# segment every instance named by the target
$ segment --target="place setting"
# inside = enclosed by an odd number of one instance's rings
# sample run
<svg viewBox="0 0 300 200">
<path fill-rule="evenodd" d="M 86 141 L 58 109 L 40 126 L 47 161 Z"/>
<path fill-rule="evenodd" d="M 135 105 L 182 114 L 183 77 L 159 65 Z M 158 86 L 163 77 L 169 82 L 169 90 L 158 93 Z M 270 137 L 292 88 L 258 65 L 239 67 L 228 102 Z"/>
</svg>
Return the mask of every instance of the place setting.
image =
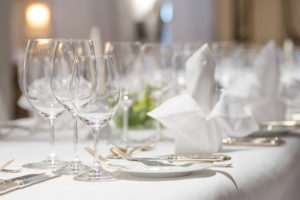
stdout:
<svg viewBox="0 0 300 200">
<path fill-rule="evenodd" d="M 12 0 L 1 0 L 0 65 L 0 198 L 5 200 L 26 199 L 41 199 L 50 200 L 61 198 L 76 200 L 87 198 L 146 200 L 186 199 L 191 200 L 206 199 L 225 200 L 238 199 L 295 200 L 300 199 L 300 64 L 300 32 L 298 24 L 300 4 L 297 0 L 277 1 L 273 2 L 244 0 L 226 1 L 129 0 L 125 1 L 37 0 L 26 1 Z"/>
<path fill-rule="evenodd" d="M 110 146 L 110 151 L 115 155 L 110 158 L 99 157 L 98 153 L 98 139 L 102 128 L 110 122 L 117 109 L 121 97 L 119 82 L 119 77 L 116 66 L 116 62 L 113 55 L 94 56 L 92 40 L 82 40 L 64 39 L 60 40 L 50 39 L 37 39 L 35 40 L 29 40 L 24 61 L 23 80 L 24 93 L 31 106 L 43 117 L 49 120 L 50 130 L 50 152 L 46 160 L 35 163 L 24 164 L 23 167 L 27 168 L 45 170 L 51 170 L 54 175 L 46 178 L 52 179 L 64 175 L 73 175 L 75 180 L 84 181 L 104 181 L 114 179 L 118 177 L 120 173 L 125 172 L 141 176 L 166 177 L 186 175 L 194 171 L 215 167 L 231 167 L 232 163 L 226 164 L 218 164 L 214 162 L 221 162 L 230 160 L 229 156 L 222 155 L 192 156 L 182 156 L 172 155 L 149 158 L 137 157 L 136 158 L 131 156 L 134 151 L 147 151 L 152 150 L 156 146 L 152 143 L 146 146 L 133 147 L 129 150 L 113 145 Z M 55 122 L 66 109 L 73 116 L 74 122 L 74 132 L 73 136 L 74 154 L 73 159 L 69 162 L 60 160 L 54 151 L 54 128 Z M 94 156 L 93 166 L 89 167 L 81 162 L 78 155 L 78 138 L 77 119 L 80 119 L 84 123 L 91 128 L 94 139 L 94 149 L 86 148 L 87 151 Z M 15 186 L 11 186 L 11 190 L 6 188 L 3 190 L 6 192 L 16 189 Z M 24 187 L 29 185 L 26 183 L 19 183 Z M 78 51 L 75 49 L 80 49 L 80 54 L 77 55 Z M 129 146 L 125 138 L 123 141 Z M 5 184 L 10 181 L 4 181 L 3 184 Z M 18 181 L 24 179 L 19 177 Z"/>
<path fill-rule="evenodd" d="M 71 39 L 33 39 L 28 41 L 24 62 L 22 85 L 26 99 L 38 115 L 48 120 L 50 131 L 50 152 L 44 161 L 24 163 L 21 168 L 8 168 L 14 160 L 9 160 L 0 167 L 0 173 L 23 174 L 0 180 L 0 194 L 4 194 L 36 184 L 69 175 L 74 181 L 87 182 L 106 182 L 126 180 L 166 180 L 174 178 L 187 179 L 195 174 L 210 170 L 218 172 L 231 180 L 235 180 L 229 173 L 239 164 L 234 161 L 236 153 L 232 153 L 229 147 L 246 148 L 280 148 L 286 145 L 285 135 L 297 128 L 297 121 L 285 121 L 284 101 L 273 97 L 279 93 L 274 85 L 279 84 L 279 74 L 274 63 L 271 70 L 267 62 L 275 53 L 276 46 L 272 41 L 262 48 L 254 62 L 253 72 L 242 79 L 233 79 L 237 83 L 223 88 L 215 77 L 217 68 L 213 54 L 208 44 L 202 45 L 187 58 L 184 64 L 185 84 L 179 89 L 175 83 L 177 72 L 170 77 L 165 74 L 172 74 L 172 62 L 164 62 L 160 64 L 157 60 L 161 52 L 164 57 L 169 46 L 156 47 L 160 44 L 153 45 L 107 42 L 102 55 L 96 55 L 94 41 Z M 70 161 L 61 160 L 55 152 L 55 124 L 68 114 L 69 129 L 68 134 L 72 133 L 73 155 Z M 170 131 L 172 138 L 167 143 L 171 148 L 167 151 L 160 151 L 161 145 L 167 142 L 163 140 L 165 130 Z M 82 149 L 78 135 L 82 132 L 82 124 L 88 128 L 86 140 Z M 266 82 L 260 75 L 272 71 L 272 82 Z M 86 164 L 79 156 L 83 150 L 89 160 L 93 160 L 91 165 Z M 141 134 L 152 132 L 141 140 L 132 135 L 132 131 Z M 143 77 L 149 74 L 156 77 L 156 85 L 151 85 L 152 81 Z M 104 155 L 99 154 L 99 144 L 108 151 Z M 116 138 L 106 136 L 115 132 L 119 134 Z M 22 168 L 30 168 L 30 174 L 25 174 Z M 161 67 L 156 69 L 149 68 L 149 65 L 156 65 Z M 141 79 L 134 80 L 134 76 L 141 76 Z M 270 106 L 277 108 L 270 111 Z M 145 65 L 146 69 L 138 68 Z M 129 58 L 124 61 L 124 55 Z M 130 63 L 120 68 L 126 62 Z M 127 67 L 132 65 L 136 68 Z"/>
<path fill-rule="evenodd" d="M 140 74 L 142 69 L 137 69 L 145 55 L 150 57 L 151 52 L 146 45 L 123 43 L 107 43 L 104 51 L 105 55 L 95 56 L 93 41 L 89 40 L 63 39 L 37 39 L 28 41 L 26 55 L 24 60 L 23 79 L 24 93 L 31 106 L 43 117 L 48 119 L 50 127 L 50 152 L 46 160 L 37 163 L 23 164 L 24 168 L 51 170 L 54 175 L 73 175 L 75 180 L 96 182 L 116 179 L 122 173 L 128 173 L 136 176 L 153 177 L 172 177 L 188 175 L 192 172 L 212 168 L 230 168 L 234 166 L 229 155 L 222 154 L 222 145 L 255 146 L 284 146 L 285 140 L 279 137 L 264 137 L 262 124 L 271 124 L 267 121 L 269 113 L 259 113 L 261 108 L 256 108 L 254 103 L 250 114 L 244 107 L 250 107 L 255 96 L 240 96 L 244 94 L 239 92 L 239 88 L 220 88 L 218 82 L 214 79 L 216 67 L 212 52 L 207 44 L 203 45 L 187 59 L 185 71 L 186 77 L 186 88 L 177 94 L 170 95 L 163 87 L 171 89 L 172 84 L 152 87 L 162 88 L 162 92 L 157 89 L 153 95 L 159 95 L 155 108 L 145 114 L 155 120 L 153 124 L 157 132 L 143 144 L 136 144 L 130 139 L 128 127 L 130 116 L 129 108 L 133 107 L 139 96 L 134 97 L 130 94 L 142 90 L 142 80 L 130 83 L 133 79 L 134 73 Z M 70 114 L 74 120 L 73 143 L 73 159 L 68 162 L 60 160 L 54 151 L 54 128 L 55 122 L 64 111 Z M 112 154 L 106 157 L 98 155 L 98 142 L 101 131 L 107 125 L 112 123 L 119 104 L 123 110 L 123 127 L 120 140 L 107 146 Z M 90 127 L 94 140 L 93 148 L 87 146 L 83 149 L 94 157 L 93 165 L 89 166 L 80 161 L 78 150 L 78 120 Z M 136 156 L 137 153 L 151 152 L 159 141 L 161 129 L 168 129 L 173 132 L 174 140 L 174 154 L 145 157 Z M 266 58 L 273 56 L 271 50 L 277 47 L 271 42 L 262 50 L 257 58 L 254 69 L 259 68 L 254 77 L 258 77 L 266 70 L 270 70 L 265 62 Z M 148 68 L 145 73 L 152 73 L 157 76 L 157 82 L 171 69 L 168 63 L 164 63 L 161 68 L 150 72 Z M 273 89 L 260 88 L 253 82 L 241 82 L 255 94 Z M 135 70 L 119 73 L 122 62 L 137 65 Z M 132 49 L 140 50 L 141 57 L 135 61 L 129 54 L 135 55 Z M 274 72 L 273 82 L 268 85 L 273 86 L 279 75 Z M 158 57 L 159 53 L 158 49 L 152 55 L 154 59 Z M 126 55 L 130 57 L 130 61 L 120 60 Z M 146 81 L 145 85 L 149 88 L 151 83 Z M 116 60 L 113 53 L 118 50 Z M 270 115 L 281 117 L 281 113 Z M 121 88 L 132 84 L 129 89 Z M 158 47 L 149 45 L 149 49 Z"/>
</svg>

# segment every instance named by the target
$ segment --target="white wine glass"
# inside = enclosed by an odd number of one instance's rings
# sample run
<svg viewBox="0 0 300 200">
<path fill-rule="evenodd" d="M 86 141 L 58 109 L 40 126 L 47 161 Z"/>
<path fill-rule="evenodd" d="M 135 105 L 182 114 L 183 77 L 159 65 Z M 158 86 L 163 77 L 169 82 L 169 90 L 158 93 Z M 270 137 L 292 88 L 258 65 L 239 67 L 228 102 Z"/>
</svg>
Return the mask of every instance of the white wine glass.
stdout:
<svg viewBox="0 0 300 200">
<path fill-rule="evenodd" d="M 118 176 L 118 173 L 105 169 L 98 159 L 98 138 L 101 132 L 102 128 L 106 126 L 111 120 L 117 109 L 120 97 L 119 80 L 115 60 L 113 56 L 102 56 L 98 57 L 92 56 L 77 56 L 74 63 L 73 73 L 70 86 L 70 91 L 72 95 L 71 101 L 73 105 L 76 116 L 93 130 L 94 142 L 94 161 L 90 171 L 87 172 L 74 177 L 74 180 L 95 182 L 105 180 L 110 180 Z"/>
<path fill-rule="evenodd" d="M 164 97 L 170 90 L 173 86 L 174 81 L 172 77 L 173 72 L 172 71 L 172 55 L 173 53 L 172 46 L 168 44 L 154 43 L 146 43 L 142 46 L 143 66 L 143 78 L 146 83 L 146 88 L 151 98 L 155 101 L 156 107 L 160 104 Z M 154 144 L 160 140 L 161 133 L 160 132 L 161 128 L 160 122 L 156 120 L 156 133 L 153 139 Z"/>
<path fill-rule="evenodd" d="M 138 97 L 143 88 L 142 79 L 142 67 L 141 46 L 141 42 L 106 42 L 105 47 L 105 55 L 112 55 L 116 58 L 117 67 L 120 79 L 120 86 L 121 94 L 120 107 L 122 108 L 123 112 L 122 134 L 121 139 L 121 145 L 130 146 L 131 142 L 128 133 L 128 110 L 130 107 Z"/>
<path fill-rule="evenodd" d="M 79 174 L 84 172 L 90 169 L 80 161 L 78 151 L 78 139 L 77 116 L 73 111 L 73 107 L 71 102 L 70 83 L 72 75 L 72 70 L 75 56 L 88 55 L 94 55 L 94 48 L 93 44 L 91 40 L 62 39 L 63 40 L 57 40 L 54 51 L 53 61 L 53 65 L 51 69 L 51 79 L 50 79 L 52 94 L 61 105 L 72 115 L 74 123 L 73 140 L 73 157 L 71 161 L 65 166 L 53 172 L 53 173 L 63 175 L 70 175 Z"/>
<path fill-rule="evenodd" d="M 59 168 L 67 164 L 66 162 L 59 160 L 56 155 L 54 151 L 54 142 L 55 138 L 54 131 L 54 127 L 55 121 L 59 115 L 63 113 L 64 109 L 56 100 L 53 96 L 50 87 L 50 74 L 52 65 L 52 61 L 54 50 L 56 40 L 52 39 L 30 39 L 28 42 L 24 61 L 23 78 L 23 85 L 24 93 L 27 99 L 33 108 L 44 118 L 48 119 L 50 127 L 50 152 L 48 158 L 41 162 L 26 164 L 22 166 L 27 168 L 44 169 L 54 169 Z"/>
</svg>

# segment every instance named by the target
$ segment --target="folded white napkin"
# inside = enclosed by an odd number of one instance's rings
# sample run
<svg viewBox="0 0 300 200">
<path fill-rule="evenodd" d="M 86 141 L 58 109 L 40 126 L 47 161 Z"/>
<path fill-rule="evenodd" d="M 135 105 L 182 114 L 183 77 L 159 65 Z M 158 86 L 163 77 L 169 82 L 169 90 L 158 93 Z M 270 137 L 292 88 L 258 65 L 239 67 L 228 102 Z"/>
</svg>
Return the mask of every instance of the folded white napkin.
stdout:
<svg viewBox="0 0 300 200">
<path fill-rule="evenodd" d="M 244 106 L 248 113 L 252 115 L 256 122 L 260 123 L 266 121 L 283 120 L 285 115 L 285 104 L 281 94 L 280 75 L 280 70 L 277 57 L 277 48 L 275 42 L 271 41 L 265 46 L 264 46 L 255 59 L 252 72 L 248 73 L 244 76 L 236 78 L 234 83 L 231 88 L 228 89 L 229 93 L 241 102 Z"/>
<path fill-rule="evenodd" d="M 225 92 L 220 92 L 217 87 L 217 83 L 214 79 L 215 67 L 215 63 L 207 44 L 203 45 L 199 50 L 195 52 L 187 62 L 186 67 L 186 76 L 187 84 L 186 94 L 174 97 L 166 101 L 161 105 L 147 114 L 159 121 L 166 127 L 174 131 L 175 145 L 175 154 L 204 154 L 216 152 L 221 149 L 223 135 L 245 135 L 257 129 L 256 123 L 244 112 L 242 107 L 237 103 L 230 103 L 231 99 Z"/>
<path fill-rule="evenodd" d="M 296 68 L 294 69 L 287 70 L 283 75 L 282 78 L 282 87 L 283 85 L 282 93 L 284 100 L 288 108 L 288 113 L 299 113 L 300 109 L 300 69 Z"/>
</svg>

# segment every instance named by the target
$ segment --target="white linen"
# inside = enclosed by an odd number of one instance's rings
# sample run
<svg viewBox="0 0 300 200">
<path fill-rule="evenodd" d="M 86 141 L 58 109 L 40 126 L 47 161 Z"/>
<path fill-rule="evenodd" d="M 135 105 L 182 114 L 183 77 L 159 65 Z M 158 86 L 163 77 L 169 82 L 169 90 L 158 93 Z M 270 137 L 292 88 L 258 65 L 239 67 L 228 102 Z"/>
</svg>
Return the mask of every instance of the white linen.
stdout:
<svg viewBox="0 0 300 200">
<path fill-rule="evenodd" d="M 283 86 L 282 93 L 284 100 L 288 108 L 288 113 L 299 113 L 300 109 L 300 74 L 300 69 L 296 68 L 291 68 L 293 69 L 285 69 L 281 80 Z"/>
<path fill-rule="evenodd" d="M 233 168 L 217 168 L 194 173 L 188 176 L 173 178 L 145 178 L 122 175 L 120 180 L 110 182 L 92 183 L 74 181 L 72 176 L 65 176 L 51 180 L 3 195 L 1 199 L 5 200 L 26 199 L 42 199 L 46 200 L 63 199 L 81 200 L 86 198 L 93 199 L 101 199 L 112 200 L 116 199 L 149 200 L 183 199 L 194 200 L 204 199 L 217 200 L 224 200 L 241 199 L 250 200 L 265 199 L 280 200 L 284 199 L 293 200 L 298 200 L 300 196 L 300 137 L 289 136 L 284 138 L 287 142 L 286 145 L 279 147 L 235 147 L 227 146 L 223 147 L 224 153 L 232 157 Z M 36 134 L 29 135 L 16 129 L 11 135 L 0 141 L 0 164 L 14 158 L 15 160 L 9 168 L 20 168 L 22 164 L 43 159 L 48 154 L 48 132 L 40 132 Z M 71 159 L 72 149 L 72 129 L 57 132 L 57 152 L 60 158 L 67 160 Z M 145 156 L 162 155 L 172 153 L 174 143 L 159 143 L 153 151 L 136 154 L 136 156 Z M 85 139 L 79 130 L 80 142 L 80 155 L 82 160 L 86 163 L 91 163 L 93 158 L 83 150 L 83 146 L 92 146 L 93 142 Z M 7 178 L 32 173 L 42 172 L 42 170 L 37 170 L 23 169 L 22 173 L 18 174 L 12 174 L 0 173 L 1 178 Z M 104 155 L 108 154 L 108 149 L 104 142 L 100 143 L 100 152 Z"/>
<path fill-rule="evenodd" d="M 207 45 L 203 45 L 200 49 L 193 54 L 188 60 L 186 64 L 186 94 L 174 97 L 166 101 L 148 114 L 150 116 L 161 122 L 169 129 L 173 130 L 175 141 L 175 154 L 204 154 L 218 152 L 221 148 L 221 142 L 223 135 L 228 135 L 243 136 L 253 131 L 258 129 L 257 125 L 243 110 L 238 102 L 231 102 L 231 98 L 225 93 L 220 96 L 220 90 L 217 89 L 217 84 L 214 79 L 215 65 L 212 55 Z"/>
<path fill-rule="evenodd" d="M 274 121 L 283 120 L 285 116 L 286 107 L 281 93 L 280 74 L 280 70 L 278 62 L 277 53 L 277 47 L 275 42 L 271 41 L 260 51 L 255 59 L 253 69 L 253 73 L 248 73 L 244 76 L 236 78 L 235 83 L 231 85 L 232 87 L 228 89 L 229 93 L 233 96 L 237 98 L 244 106 L 248 113 L 252 115 L 256 121 L 256 122 L 260 123 L 266 121 Z"/>
</svg>

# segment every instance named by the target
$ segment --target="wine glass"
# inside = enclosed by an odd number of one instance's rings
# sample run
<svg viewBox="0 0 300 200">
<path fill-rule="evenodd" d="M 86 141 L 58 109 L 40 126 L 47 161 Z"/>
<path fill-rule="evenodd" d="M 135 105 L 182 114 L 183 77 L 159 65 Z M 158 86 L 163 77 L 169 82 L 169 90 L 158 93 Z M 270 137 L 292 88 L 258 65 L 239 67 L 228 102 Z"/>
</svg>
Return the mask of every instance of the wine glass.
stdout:
<svg viewBox="0 0 300 200">
<path fill-rule="evenodd" d="M 66 39 L 62 40 L 57 40 L 55 47 L 53 61 L 53 65 L 51 73 L 51 79 L 50 79 L 52 94 L 56 99 L 72 116 L 74 121 L 73 144 L 73 156 L 72 161 L 62 168 L 53 172 L 56 174 L 66 175 L 83 173 L 88 170 L 88 167 L 81 162 L 79 158 L 78 149 L 78 138 L 77 117 L 73 110 L 72 104 L 70 100 L 71 96 L 69 88 L 72 75 L 72 70 L 75 56 L 86 55 L 94 55 L 94 49 L 93 44 L 91 40 L 83 40 Z"/>
<path fill-rule="evenodd" d="M 30 134 L 32 134 L 37 130 L 41 129 L 41 127 L 43 127 L 45 122 L 41 116 L 37 113 L 35 109 L 32 109 L 32 107 L 28 102 L 24 94 L 24 83 L 23 79 L 24 73 L 24 59 L 25 55 L 24 55 L 19 59 L 17 71 L 18 73 L 18 85 L 22 95 L 20 97 L 18 100 L 18 106 L 27 111 L 28 111 L 29 116 L 33 118 L 33 122 L 32 126 L 29 131 Z"/>
<path fill-rule="evenodd" d="M 141 42 L 106 42 L 105 49 L 105 55 L 112 55 L 115 57 L 120 78 L 120 82 L 121 98 L 120 105 L 123 110 L 123 116 L 122 133 L 121 142 L 125 144 L 125 146 L 130 146 L 131 142 L 128 135 L 128 110 L 137 98 L 143 87 L 141 75 L 142 71 Z"/>
<path fill-rule="evenodd" d="M 176 48 L 178 49 L 174 50 L 172 58 L 173 75 L 172 79 L 175 81 L 174 84 L 174 94 L 177 95 L 183 93 L 186 87 L 186 76 L 185 78 L 186 64 L 187 60 L 193 55 L 194 51 L 194 50 L 187 49 L 181 48 Z"/>
<path fill-rule="evenodd" d="M 146 43 L 142 46 L 143 66 L 143 78 L 146 83 L 147 91 L 152 99 L 154 99 L 156 106 L 157 106 L 161 103 L 162 99 L 170 90 L 173 86 L 172 71 L 172 46 L 168 44 L 152 43 Z M 156 134 L 154 138 L 153 137 L 153 142 L 156 142 L 160 140 L 160 123 L 156 120 Z"/>
<path fill-rule="evenodd" d="M 54 151 L 54 127 L 55 121 L 59 115 L 63 113 L 64 109 L 56 100 L 53 96 L 50 87 L 50 75 L 54 50 L 55 40 L 51 39 L 31 39 L 28 41 L 24 63 L 23 78 L 23 85 L 24 93 L 27 99 L 33 108 L 44 118 L 48 119 L 50 127 L 50 152 L 48 158 L 45 160 L 40 162 L 23 165 L 23 167 L 39 169 L 54 169 L 59 168 L 67 164 L 66 162 L 59 160 L 56 155 Z"/>
<path fill-rule="evenodd" d="M 101 132 L 102 128 L 106 126 L 111 120 L 118 106 L 119 100 L 120 98 L 119 79 L 116 68 L 116 62 L 113 56 L 107 56 L 79 56 L 75 58 L 74 66 L 72 76 L 70 87 L 70 91 L 72 96 L 71 101 L 73 105 L 73 110 L 82 122 L 90 126 L 93 131 L 94 141 L 94 160 L 92 168 L 87 172 L 74 177 L 74 180 L 95 182 L 97 181 L 113 179 L 117 174 L 104 168 L 101 164 L 98 158 L 98 138 Z"/>
</svg>

